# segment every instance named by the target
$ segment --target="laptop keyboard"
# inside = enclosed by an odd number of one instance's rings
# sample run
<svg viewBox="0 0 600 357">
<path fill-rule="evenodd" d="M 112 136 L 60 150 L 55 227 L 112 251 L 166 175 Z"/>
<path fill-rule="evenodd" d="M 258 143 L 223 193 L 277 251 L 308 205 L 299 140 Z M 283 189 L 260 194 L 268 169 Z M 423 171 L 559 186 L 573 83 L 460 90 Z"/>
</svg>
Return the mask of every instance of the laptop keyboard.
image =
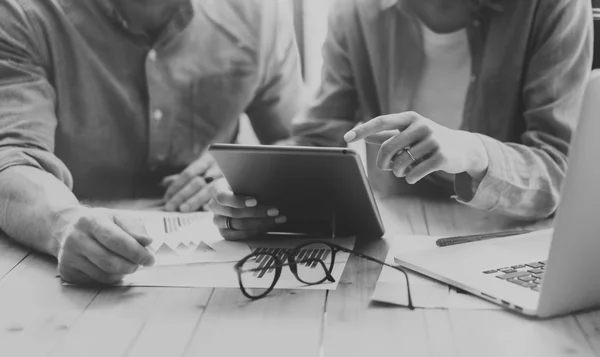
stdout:
<svg viewBox="0 0 600 357">
<path fill-rule="evenodd" d="M 546 261 L 541 261 L 539 262 L 535 262 L 496 269 L 494 269 L 483 271 L 483 273 L 514 284 L 539 292 L 542 284 L 546 263 Z"/>
</svg>

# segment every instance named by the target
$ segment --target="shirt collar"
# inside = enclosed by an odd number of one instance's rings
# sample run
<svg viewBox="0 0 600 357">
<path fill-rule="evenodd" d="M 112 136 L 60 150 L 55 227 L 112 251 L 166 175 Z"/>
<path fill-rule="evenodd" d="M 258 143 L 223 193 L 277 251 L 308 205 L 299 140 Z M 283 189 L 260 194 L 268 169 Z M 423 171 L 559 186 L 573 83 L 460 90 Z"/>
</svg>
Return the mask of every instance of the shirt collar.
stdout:
<svg viewBox="0 0 600 357">
<path fill-rule="evenodd" d="M 469 0 L 474 10 L 478 10 L 482 8 L 488 8 L 495 11 L 503 11 L 502 0 Z M 387 10 L 397 5 L 402 10 L 406 8 L 406 0 L 381 0 L 381 10 Z"/>
<path fill-rule="evenodd" d="M 182 4 L 172 18 L 163 31 L 163 34 L 171 34 L 183 30 L 191 21 L 194 15 L 194 8 L 191 0 L 190 0 L 182 3 Z M 104 13 L 127 31 L 131 32 L 126 20 L 118 11 L 114 4 L 114 0 L 96 0 L 96 2 Z"/>
</svg>

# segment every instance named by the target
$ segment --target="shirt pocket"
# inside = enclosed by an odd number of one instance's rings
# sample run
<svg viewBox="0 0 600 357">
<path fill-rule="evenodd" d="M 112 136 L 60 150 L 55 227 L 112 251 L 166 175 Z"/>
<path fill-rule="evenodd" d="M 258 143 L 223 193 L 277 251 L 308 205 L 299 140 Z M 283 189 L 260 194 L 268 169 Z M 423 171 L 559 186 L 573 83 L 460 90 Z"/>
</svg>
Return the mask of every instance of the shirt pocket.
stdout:
<svg viewBox="0 0 600 357">
<path fill-rule="evenodd" d="M 203 142 L 205 146 L 213 142 L 224 141 L 230 141 L 232 136 L 236 133 L 239 118 L 254 98 L 257 86 L 256 80 L 257 76 L 255 72 L 238 70 L 223 74 L 211 75 L 194 81 L 192 85 L 192 93 L 190 106 L 192 113 L 192 117 L 190 130 L 196 142 Z"/>
</svg>

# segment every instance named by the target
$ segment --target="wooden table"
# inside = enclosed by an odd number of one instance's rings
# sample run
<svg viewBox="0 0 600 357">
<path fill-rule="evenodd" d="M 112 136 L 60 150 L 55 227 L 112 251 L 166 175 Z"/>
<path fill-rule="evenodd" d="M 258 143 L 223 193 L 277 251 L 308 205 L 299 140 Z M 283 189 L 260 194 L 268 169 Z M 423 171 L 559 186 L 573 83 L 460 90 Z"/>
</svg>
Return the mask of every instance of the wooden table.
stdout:
<svg viewBox="0 0 600 357">
<path fill-rule="evenodd" d="M 21 356 L 282 356 L 478 356 L 600 356 L 600 315 L 594 312 L 543 321 L 532 320 L 504 311 L 418 309 L 414 311 L 377 304 L 369 301 L 382 267 L 355 257 L 350 259 L 336 291 L 275 291 L 260 301 L 248 301 L 237 289 L 125 288 L 101 289 L 62 286 L 57 278 L 55 260 L 28 251 L 4 239 L 0 239 L 0 357 Z M 515 228 L 519 223 L 472 210 L 454 203 L 402 198 L 387 198 L 379 201 L 389 237 L 398 237 L 404 234 L 444 234 L 475 233 Z M 381 259 L 385 258 L 389 245 L 383 240 L 357 243 L 357 249 Z"/>
</svg>

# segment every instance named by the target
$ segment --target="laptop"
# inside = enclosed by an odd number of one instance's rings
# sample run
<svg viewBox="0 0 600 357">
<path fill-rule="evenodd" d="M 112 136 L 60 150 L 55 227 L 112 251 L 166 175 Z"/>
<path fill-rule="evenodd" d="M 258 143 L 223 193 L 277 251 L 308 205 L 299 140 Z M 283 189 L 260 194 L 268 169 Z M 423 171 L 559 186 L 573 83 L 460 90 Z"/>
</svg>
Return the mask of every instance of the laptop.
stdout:
<svg viewBox="0 0 600 357">
<path fill-rule="evenodd" d="M 556 215 L 554 229 L 535 232 L 507 238 L 501 238 L 437 248 L 419 252 L 396 253 L 396 259 L 399 264 L 417 272 L 456 287 L 522 314 L 544 318 L 565 314 L 600 306 L 600 185 L 600 165 L 597 160 L 600 144 L 600 71 L 594 71 L 590 76 L 582 106 L 581 115 L 571 148 L 568 171 L 562 189 L 561 203 Z"/>
</svg>

